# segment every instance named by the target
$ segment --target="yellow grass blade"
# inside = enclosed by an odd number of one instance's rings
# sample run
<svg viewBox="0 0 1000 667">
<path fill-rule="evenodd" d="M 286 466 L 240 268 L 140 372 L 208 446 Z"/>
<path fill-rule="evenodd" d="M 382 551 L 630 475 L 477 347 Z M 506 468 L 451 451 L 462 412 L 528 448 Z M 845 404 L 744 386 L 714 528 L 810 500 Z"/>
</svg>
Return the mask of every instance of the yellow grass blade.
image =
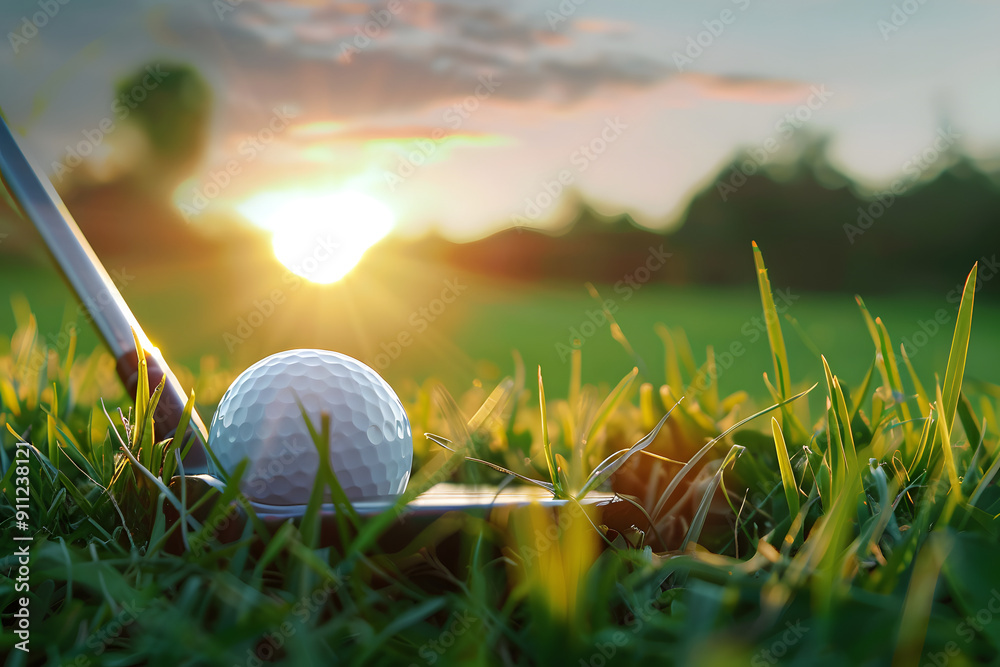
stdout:
<svg viewBox="0 0 1000 667">
<path fill-rule="evenodd" d="M 794 517 L 798 515 L 800 508 L 799 493 L 785 442 L 780 425 L 776 418 L 772 417 L 771 426 L 785 495 L 789 510 L 790 516 Z"/>
</svg>

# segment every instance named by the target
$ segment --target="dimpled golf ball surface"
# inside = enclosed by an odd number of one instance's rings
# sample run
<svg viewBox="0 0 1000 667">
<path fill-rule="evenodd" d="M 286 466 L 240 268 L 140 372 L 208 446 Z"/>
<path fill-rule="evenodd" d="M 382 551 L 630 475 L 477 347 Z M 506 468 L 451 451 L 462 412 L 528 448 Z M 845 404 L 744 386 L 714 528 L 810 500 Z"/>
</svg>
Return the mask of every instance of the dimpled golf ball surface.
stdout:
<svg viewBox="0 0 1000 667">
<path fill-rule="evenodd" d="M 409 478 L 413 449 L 410 425 L 400 401 L 389 385 L 373 369 L 346 355 L 324 350 L 293 350 L 272 355 L 250 367 L 237 378 L 223 396 L 210 427 L 210 446 L 224 469 L 231 473 L 245 457 L 249 462 L 241 483 L 242 492 L 252 501 L 267 505 L 306 505 L 319 467 L 319 457 L 302 413 L 302 406 L 317 432 L 321 432 L 321 413 L 330 414 L 330 464 L 348 498 L 353 501 L 386 498 L 402 493 Z"/>
</svg>

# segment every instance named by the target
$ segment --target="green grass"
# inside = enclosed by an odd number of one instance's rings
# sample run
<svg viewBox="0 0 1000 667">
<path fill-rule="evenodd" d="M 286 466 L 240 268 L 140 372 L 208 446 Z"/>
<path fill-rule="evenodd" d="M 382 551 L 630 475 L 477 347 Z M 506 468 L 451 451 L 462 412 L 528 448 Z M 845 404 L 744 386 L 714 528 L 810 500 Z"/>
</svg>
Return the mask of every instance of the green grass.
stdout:
<svg viewBox="0 0 1000 667">
<path fill-rule="evenodd" d="M 756 315 L 781 325 L 789 355 L 764 342 L 739 362 L 755 362 L 754 383 L 766 372 L 775 393 L 730 391 L 738 371 L 710 380 L 719 355 L 688 354 L 677 329 L 648 333 L 631 323 L 624 305 L 615 316 L 648 369 L 633 381 L 630 359 L 602 361 L 597 335 L 563 363 L 537 366 L 530 350 L 509 379 L 455 394 L 428 382 L 405 396 L 414 433 L 432 432 L 456 454 L 423 440 L 415 442 L 415 475 L 408 494 L 442 479 L 501 481 L 505 473 L 459 459 L 472 455 L 545 483 L 571 499 L 586 489 L 590 471 L 639 509 L 624 522 L 606 517 L 603 525 L 573 502 L 557 515 L 535 506 L 511 515 L 505 526 L 459 516 L 443 517 L 402 549 L 384 550 L 377 538 L 392 527 L 393 513 L 362 526 L 344 511 L 340 546 L 317 544 L 315 502 L 302 520 L 271 535 L 251 515 L 242 534 L 220 541 L 232 504 L 241 504 L 238 470 L 223 492 L 195 497 L 170 480 L 174 442 L 157 440 L 151 427 L 152 403 L 128 410 L 100 355 L 43 354 L 44 331 L 21 308 L 9 355 L 0 359 L 0 418 L 4 423 L 0 520 L 6 545 L 14 534 L 14 450 L 18 439 L 30 441 L 32 662 L 56 664 L 258 664 L 256 655 L 287 664 L 676 664 L 680 665 L 855 664 L 970 664 L 1000 660 L 1000 629 L 991 606 L 1000 593 L 997 569 L 1000 449 L 995 386 L 967 382 L 983 323 L 978 302 L 973 326 L 972 289 L 944 334 L 945 362 L 914 380 L 878 325 L 899 336 L 887 309 L 870 299 L 871 329 L 853 301 L 850 316 L 835 309 L 837 344 L 825 360 L 797 354 L 793 327 L 774 314 L 766 280 L 760 294 L 731 294 L 729 307 L 697 301 L 696 291 L 665 296 L 651 287 L 638 298 L 691 299 L 689 312 L 714 312 L 717 319 L 692 325 L 709 329 Z M 0 604 L 8 626 L 19 594 L 10 579 L 0 581 Z M 775 363 L 790 370 L 787 386 L 774 379 Z M 318 480 L 339 491 L 324 462 Z M 806 297 L 795 315 L 808 331 Z M 613 368 L 596 384 L 588 380 L 596 368 Z M 11 651 L 8 664 L 26 664 L 29 656 Z M 515 327 L 509 324 L 503 344 L 515 346 Z M 7 652 L 17 639 L 5 632 L 0 645 Z M 14 573 L 15 560 L 7 554 L 1 572 Z M 787 395 L 813 385 L 809 399 Z M 732 327 L 710 334 L 730 339 Z"/>
<path fill-rule="evenodd" d="M 413 343 L 381 371 L 396 388 L 405 390 L 410 381 L 436 377 L 457 388 L 469 387 L 477 379 L 489 383 L 513 372 L 512 351 L 519 352 L 527 368 L 544 367 L 551 392 L 565 396 L 569 388 L 571 329 L 582 327 L 599 307 L 584 285 L 502 284 L 473 276 L 461 276 L 468 289 L 421 333 L 407 321 L 410 314 L 429 304 L 451 272 L 426 263 L 407 267 L 407 278 L 393 281 L 392 308 L 370 294 L 364 281 L 383 286 L 391 281 L 375 272 L 349 284 L 286 290 L 287 301 L 244 343 L 230 352 L 221 337 L 253 309 L 253 301 L 283 286 L 281 278 L 262 271 L 260 280 L 231 293 L 208 289 L 196 272 L 175 271 L 164 276 L 125 263 L 124 274 L 136 277 L 122 290 L 139 319 L 170 360 L 198 372 L 205 354 L 215 358 L 222 368 L 237 372 L 273 352 L 294 347 L 319 347 L 341 351 L 374 365 L 382 343 L 388 344 L 402 332 L 413 333 Z M 627 300 L 611 286 L 596 286 L 603 298 L 615 300 L 615 317 L 654 382 L 665 381 L 663 347 L 656 325 L 682 328 L 698 357 L 711 345 L 716 353 L 720 389 L 727 394 L 741 389 L 762 400 L 769 396 L 760 374 L 774 369 L 752 271 L 744 287 L 710 288 L 645 285 Z M 793 300 L 781 315 L 793 384 L 822 378 L 823 369 L 816 351 L 820 349 L 845 381 L 860 383 L 871 363 L 865 351 L 871 342 L 852 294 L 798 293 L 792 289 Z M 949 320 L 911 359 L 924 385 L 933 384 L 933 373 L 945 367 L 957 304 L 944 293 L 865 297 L 868 304 L 894 334 L 897 352 L 900 338 L 910 338 L 943 307 Z M 47 336 L 57 334 L 66 319 L 76 316 L 67 289 L 56 272 L 46 265 L 5 263 L 0 269 L 0 282 L 9 286 L 7 294 L 25 294 Z M 994 300 L 977 303 L 976 330 L 969 352 L 968 377 L 976 381 L 1000 378 L 1000 306 Z M 603 324 L 582 341 L 582 379 L 589 383 L 614 383 L 636 364 Z M 10 309 L 0 306 L 0 331 L 13 331 L 14 321 Z M 85 350 L 97 344 L 93 331 L 84 327 L 80 344 Z M 776 281 L 779 307 L 789 287 Z M 206 411 L 212 408 L 210 392 L 200 392 Z M 792 327 L 784 315 L 795 317 L 799 327 Z M 735 344 L 742 353 L 727 358 Z"/>
</svg>

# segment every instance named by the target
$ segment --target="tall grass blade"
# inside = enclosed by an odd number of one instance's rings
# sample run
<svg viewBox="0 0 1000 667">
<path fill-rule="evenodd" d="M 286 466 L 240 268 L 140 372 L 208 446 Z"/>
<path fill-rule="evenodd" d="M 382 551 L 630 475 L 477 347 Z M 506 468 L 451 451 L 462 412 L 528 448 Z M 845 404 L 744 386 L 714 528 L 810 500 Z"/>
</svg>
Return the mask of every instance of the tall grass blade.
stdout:
<svg viewBox="0 0 1000 667">
<path fill-rule="evenodd" d="M 185 458 L 196 440 L 194 437 L 188 438 L 188 430 L 194 410 L 195 402 L 195 394 L 193 389 L 189 395 L 184 407 L 175 432 L 174 440 L 176 445 L 173 449 L 179 453 L 181 459 Z M 169 457 L 172 463 L 174 459 Z M 173 470 L 173 463 L 170 468 Z"/>
<path fill-rule="evenodd" d="M 551 482 L 558 493 L 562 492 L 557 473 L 555 460 L 549 436 L 547 411 L 541 367 L 539 365 L 538 370 L 539 404 L 540 406 L 542 447 Z"/>
<path fill-rule="evenodd" d="M 135 415 L 133 423 L 133 436 L 131 445 L 136 448 L 140 443 L 139 436 L 137 432 L 141 425 L 145 423 L 146 411 L 150 394 L 148 374 L 148 365 L 142 344 L 136 332 L 132 331 L 137 357 L 137 386 L 135 398 Z"/>
<path fill-rule="evenodd" d="M 57 439 L 57 432 L 54 415 L 57 413 L 58 407 L 55 397 L 55 389 L 53 395 L 52 412 L 46 415 L 46 434 L 49 460 L 58 468 L 59 466 L 59 447 Z"/>
<path fill-rule="evenodd" d="M 325 412 L 320 412 L 320 431 L 316 429 L 301 401 L 296 397 L 299 408 L 319 457 L 319 465 L 314 486 L 311 493 L 302 523 L 303 542 L 308 546 L 314 547 L 318 538 L 318 519 L 325 488 L 329 489 L 335 510 L 336 518 L 343 545 L 349 544 L 348 534 L 348 525 L 356 530 L 361 523 L 360 518 L 350 501 L 331 466 L 330 457 L 330 414 Z"/>
<path fill-rule="evenodd" d="M 852 408 L 850 418 L 852 422 L 857 417 L 860 412 L 865 399 L 868 395 L 871 389 L 871 385 L 876 367 L 876 362 L 874 358 L 861 384 L 856 391 L 851 394 Z"/>
<path fill-rule="evenodd" d="M 908 374 L 914 386 L 918 405 L 919 413 L 923 415 L 929 414 L 930 397 L 920 380 L 905 349 L 905 345 L 900 344 L 900 353 L 908 372 Z"/>
<path fill-rule="evenodd" d="M 771 427 L 777 454 L 782 483 L 790 516 L 794 517 L 798 515 L 800 508 L 799 492 L 783 435 L 778 420 L 772 417 Z"/>
<path fill-rule="evenodd" d="M 780 321 L 774 301 L 770 283 L 761 252 L 757 244 L 753 241 L 753 252 L 768 337 L 771 349 L 776 379 L 776 385 L 780 393 L 781 398 L 784 399 L 791 394 L 791 383 L 788 365 L 787 353 L 780 325 Z"/>
<path fill-rule="evenodd" d="M 946 415 L 939 413 L 937 420 L 937 440 L 940 441 L 944 464 L 951 490 L 949 508 L 953 507 L 960 501 L 962 496 L 961 485 L 951 443 L 951 425 Z M 941 386 L 937 384 L 936 391 L 938 406 L 943 405 Z M 946 510 L 946 514 L 951 513 Z"/>
<path fill-rule="evenodd" d="M 898 365 L 888 332 L 880 317 L 875 319 L 879 335 L 879 343 L 886 366 L 891 388 L 898 403 L 903 423 L 908 435 L 912 427 L 911 423 L 912 417 L 905 398 L 906 394 L 903 387 Z"/>
<path fill-rule="evenodd" d="M 860 475 L 860 467 L 851 422 L 843 389 L 837 377 L 832 375 L 833 382 L 832 387 L 832 395 L 835 399 L 838 419 L 841 426 L 844 450 L 848 473 L 854 476 Z M 858 476 L 857 483 L 862 482 Z M 826 361 L 824 356 L 824 365 Z"/>
<path fill-rule="evenodd" d="M 126 443 L 119 437 L 121 445 L 121 450 L 132 465 L 134 470 L 138 470 L 139 473 L 148 479 L 163 496 L 172 503 L 179 512 L 184 511 L 183 505 L 175 495 L 163 482 L 159 477 L 154 474 L 139 461 L 130 450 Z M 105 408 L 105 414 L 110 422 L 110 417 Z M 113 429 L 116 434 L 117 436 L 117 430 Z"/>
<path fill-rule="evenodd" d="M 973 309 L 978 269 L 978 262 L 970 272 L 966 282 L 956 322 L 946 370 L 943 391 L 943 403 L 939 404 L 939 408 L 947 424 L 951 425 L 954 421 L 962 387 L 972 326 Z"/>
<path fill-rule="evenodd" d="M 831 371 L 825 357 L 822 357 L 824 372 L 828 389 L 827 407 L 827 420 L 828 454 L 833 475 L 833 482 L 835 490 L 840 488 L 846 478 L 848 465 L 848 461 L 837 407 L 836 380 Z"/>
<path fill-rule="evenodd" d="M 928 467 L 926 464 L 922 465 L 926 454 L 928 461 L 932 456 L 931 444 L 935 437 L 935 420 L 929 415 L 925 421 L 921 433 L 916 451 L 911 455 L 911 459 L 906 469 L 908 477 L 912 478 L 915 471 L 923 467 Z"/>
<path fill-rule="evenodd" d="M 585 461 L 593 442 L 600 431 L 606 424 L 608 420 L 627 395 L 639 373 L 639 368 L 633 368 L 616 386 L 600 405 L 583 441 L 584 450 L 581 464 Z"/>
<path fill-rule="evenodd" d="M 875 348 L 876 354 L 876 365 L 881 377 L 883 386 L 886 392 L 892 393 L 892 386 L 887 369 L 886 362 L 878 327 L 875 321 L 862 298 L 856 294 L 855 299 L 858 305 Z M 873 416 L 873 420 L 877 420 L 877 417 Z"/>
</svg>

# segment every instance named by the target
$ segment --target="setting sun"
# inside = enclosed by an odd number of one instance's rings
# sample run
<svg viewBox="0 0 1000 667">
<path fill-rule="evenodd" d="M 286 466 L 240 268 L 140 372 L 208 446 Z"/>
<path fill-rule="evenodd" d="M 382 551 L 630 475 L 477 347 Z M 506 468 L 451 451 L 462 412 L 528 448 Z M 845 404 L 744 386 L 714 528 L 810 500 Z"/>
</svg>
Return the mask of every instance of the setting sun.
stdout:
<svg viewBox="0 0 1000 667">
<path fill-rule="evenodd" d="M 352 191 L 341 191 L 332 193 L 274 192 L 257 195 L 238 207 L 239 211 L 255 224 L 271 232 L 275 257 L 295 274 L 315 283 L 328 284 L 342 279 L 358 264 L 367 250 L 387 235 L 395 225 L 395 213 L 383 203 L 365 194 Z"/>
</svg>

